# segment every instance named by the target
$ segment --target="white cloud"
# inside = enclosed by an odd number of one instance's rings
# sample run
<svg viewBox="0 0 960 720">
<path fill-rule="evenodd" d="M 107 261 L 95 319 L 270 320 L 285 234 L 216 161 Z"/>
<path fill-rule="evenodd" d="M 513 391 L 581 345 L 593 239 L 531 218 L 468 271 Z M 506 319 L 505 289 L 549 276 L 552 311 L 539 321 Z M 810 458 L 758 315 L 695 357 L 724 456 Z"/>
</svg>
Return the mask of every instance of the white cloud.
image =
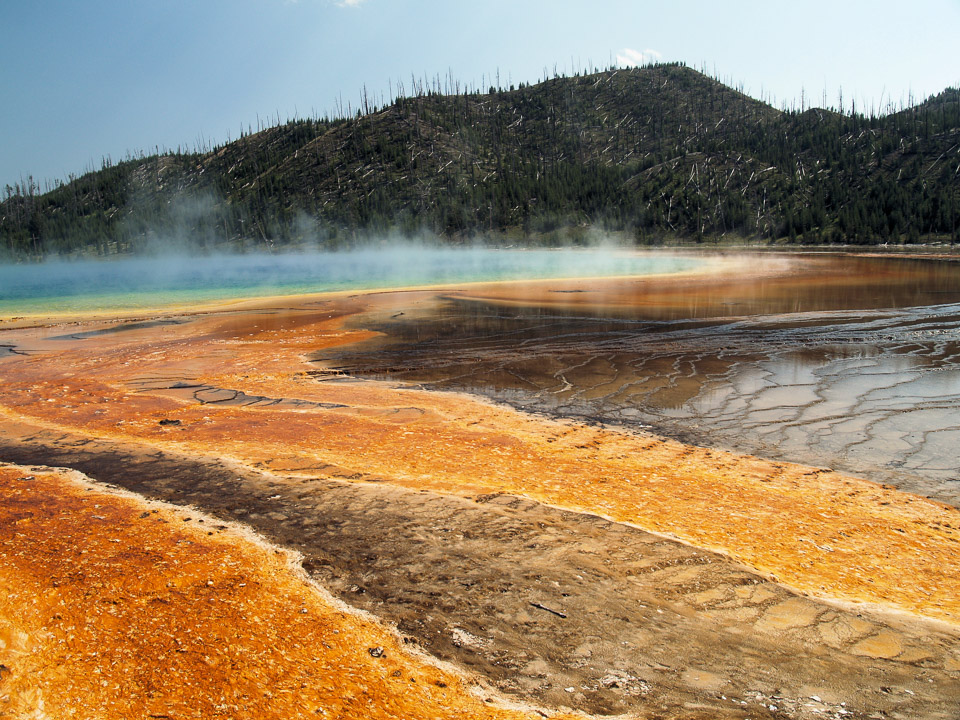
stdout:
<svg viewBox="0 0 960 720">
<path fill-rule="evenodd" d="M 342 8 L 359 7 L 366 0 L 324 0 L 325 2 Z M 283 0 L 283 5 L 298 5 L 302 0 Z"/>
<path fill-rule="evenodd" d="M 624 48 L 617 53 L 616 58 L 616 62 L 618 66 L 627 67 L 636 67 L 651 63 L 658 62 L 662 57 L 661 53 L 652 49 L 646 49 L 641 52 L 630 48 Z"/>
</svg>

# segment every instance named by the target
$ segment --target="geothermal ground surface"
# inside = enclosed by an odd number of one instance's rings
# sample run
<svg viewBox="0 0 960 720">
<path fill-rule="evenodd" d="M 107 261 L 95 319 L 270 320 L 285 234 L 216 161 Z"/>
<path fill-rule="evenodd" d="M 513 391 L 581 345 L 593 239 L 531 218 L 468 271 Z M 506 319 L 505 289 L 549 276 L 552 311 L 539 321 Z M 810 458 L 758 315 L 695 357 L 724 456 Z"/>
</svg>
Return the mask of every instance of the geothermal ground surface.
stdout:
<svg viewBox="0 0 960 720">
<path fill-rule="evenodd" d="M 730 262 L 713 275 L 618 281 L 525 284 L 289 299 L 158 318 L 7 323 L 0 362 L 0 460 L 18 464 L 0 469 L 0 588 L 0 716 L 96 717 L 115 712 L 162 717 L 432 717 L 538 717 L 573 711 L 663 718 L 774 717 L 953 718 L 960 698 L 960 516 L 955 507 L 825 469 L 686 444 L 643 432 L 625 411 L 630 391 L 654 399 L 655 367 L 670 367 L 661 320 L 680 334 L 673 356 L 691 355 L 689 335 L 717 312 L 686 308 L 693 287 L 735 299 L 745 266 Z M 700 365 L 666 374 L 660 389 L 675 400 L 639 406 L 656 416 L 780 355 L 732 336 L 733 351 L 708 364 L 712 339 L 697 349 Z M 817 263 L 777 258 L 752 271 L 751 293 L 790 302 L 791 287 L 857 285 L 846 270 L 832 283 Z M 919 340 L 917 355 L 949 369 L 956 322 L 941 308 L 941 354 Z M 460 385 L 554 414 L 532 415 L 470 395 L 426 389 L 478 373 Z M 624 323 L 622 358 L 605 369 L 590 345 Z M 500 324 L 492 334 L 458 330 L 450 307 Z M 332 597 L 308 583 L 277 547 L 301 552 L 302 566 Z M 807 327 L 807 318 L 772 320 L 775 334 Z M 44 472 L 45 465 L 76 469 L 90 478 Z M 236 521 L 276 545 L 268 546 L 237 531 Z M 940 477 L 916 472 L 929 487 L 950 487 Z M 555 318 L 576 326 L 568 345 Z M 605 376 L 619 393 L 591 392 Z M 781 407 L 767 398 L 743 414 Z M 574 354 L 596 366 L 577 375 Z M 620 427 L 582 423 L 583 418 L 620 421 Z M 102 488 L 102 482 L 133 490 L 135 497 Z M 200 509 L 183 512 L 141 498 Z"/>
<path fill-rule="evenodd" d="M 383 335 L 354 348 L 317 356 L 352 376 L 396 379 L 430 388 L 465 390 L 554 416 L 642 428 L 696 444 L 723 447 L 761 456 L 832 467 L 958 505 L 960 501 L 960 463 L 954 450 L 960 443 L 960 262 L 828 256 L 805 259 L 803 271 L 784 273 L 780 259 L 757 258 L 761 273 L 710 283 L 658 282 L 655 287 L 606 281 L 533 284 L 519 292 L 489 288 L 443 297 L 410 313 L 363 320 Z"/>
</svg>

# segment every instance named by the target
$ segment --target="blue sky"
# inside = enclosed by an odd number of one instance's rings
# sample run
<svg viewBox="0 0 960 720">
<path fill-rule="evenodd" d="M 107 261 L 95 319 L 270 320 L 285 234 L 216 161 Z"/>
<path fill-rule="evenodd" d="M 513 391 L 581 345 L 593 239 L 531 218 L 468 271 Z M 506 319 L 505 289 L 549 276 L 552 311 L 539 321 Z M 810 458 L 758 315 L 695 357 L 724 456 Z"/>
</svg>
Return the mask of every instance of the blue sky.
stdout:
<svg viewBox="0 0 960 720">
<path fill-rule="evenodd" d="M 538 81 L 546 73 L 648 59 L 684 62 L 739 85 L 754 96 L 798 105 L 803 91 L 809 103 L 835 105 L 841 86 L 847 108 L 851 99 L 868 108 L 926 97 L 960 81 L 960 0 L 755 2 L 600 0 L 487 0 L 483 3 L 425 0 L 4 0 L 0 36 L 0 189 L 30 175 L 41 182 L 98 167 L 103 156 L 119 160 L 131 152 L 225 142 L 250 125 L 335 112 L 340 101 L 356 108 L 364 85 L 372 96 L 388 95 L 400 80 L 409 90 L 411 76 L 451 76 L 476 87 L 488 86 L 499 70 L 500 84 Z"/>
</svg>

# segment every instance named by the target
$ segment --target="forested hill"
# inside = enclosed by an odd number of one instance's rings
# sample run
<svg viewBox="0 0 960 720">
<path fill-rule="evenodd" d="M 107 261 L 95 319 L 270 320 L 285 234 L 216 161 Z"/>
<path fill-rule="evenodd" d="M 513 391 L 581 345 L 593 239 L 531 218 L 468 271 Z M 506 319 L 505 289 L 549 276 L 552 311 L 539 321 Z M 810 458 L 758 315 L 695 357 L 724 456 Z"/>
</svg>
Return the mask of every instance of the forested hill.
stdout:
<svg viewBox="0 0 960 720">
<path fill-rule="evenodd" d="M 551 79 L 519 88 L 446 94 L 418 87 L 413 95 L 343 120 L 299 120 L 249 134 L 208 152 L 163 154 L 110 164 L 42 193 L 32 181 L 5 191 L 0 209 L 0 248 L 22 258 L 52 254 L 129 252 L 172 243 L 206 247 L 247 248 L 316 242 L 338 245 L 364 234 L 431 232 L 457 242 L 478 234 L 546 242 L 577 236 L 586 227 L 625 231 L 642 244 L 682 239 L 703 243 L 738 237 L 802 243 L 844 242 L 861 244 L 960 239 L 960 90 L 950 89 L 912 108 L 877 116 L 812 109 L 784 113 L 680 64 Z"/>
</svg>

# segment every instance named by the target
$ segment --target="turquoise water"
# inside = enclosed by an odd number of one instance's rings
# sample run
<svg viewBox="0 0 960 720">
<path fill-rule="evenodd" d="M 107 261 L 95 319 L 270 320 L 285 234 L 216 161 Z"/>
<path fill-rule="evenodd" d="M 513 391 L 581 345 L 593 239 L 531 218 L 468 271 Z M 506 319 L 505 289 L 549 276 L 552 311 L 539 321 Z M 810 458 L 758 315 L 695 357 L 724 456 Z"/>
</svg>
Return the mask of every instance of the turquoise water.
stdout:
<svg viewBox="0 0 960 720">
<path fill-rule="evenodd" d="M 123 310 L 236 298 L 309 293 L 352 289 L 385 288 L 481 281 L 674 273 L 696 267 L 701 261 L 667 255 L 650 255 L 610 249 L 522 250 L 391 247 L 328 253 L 223 255 L 219 256 L 131 258 L 106 261 L 49 262 L 40 264 L 0 266 L 0 314 L 8 316 L 33 313 Z"/>
</svg>

